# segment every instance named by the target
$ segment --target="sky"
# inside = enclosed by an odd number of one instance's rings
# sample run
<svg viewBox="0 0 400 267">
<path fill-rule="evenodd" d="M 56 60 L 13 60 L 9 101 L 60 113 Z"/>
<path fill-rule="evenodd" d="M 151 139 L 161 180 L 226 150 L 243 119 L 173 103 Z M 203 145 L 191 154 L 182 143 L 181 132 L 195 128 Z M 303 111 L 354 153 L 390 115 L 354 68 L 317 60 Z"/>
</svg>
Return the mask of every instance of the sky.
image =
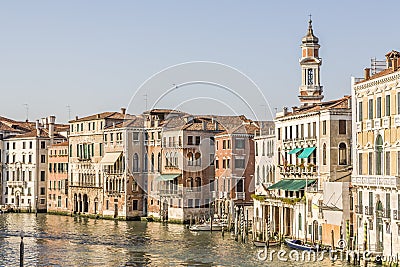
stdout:
<svg viewBox="0 0 400 267">
<path fill-rule="evenodd" d="M 299 105 L 300 67 L 299 63 L 301 38 L 307 33 L 309 14 L 312 14 L 314 33 L 320 40 L 320 56 L 323 62 L 321 69 L 321 83 L 324 87 L 324 100 L 330 100 L 351 94 L 350 77 L 362 77 L 364 68 L 369 66 L 371 58 L 383 59 L 387 52 L 400 49 L 400 41 L 397 15 L 391 10 L 397 10 L 400 5 L 399 1 L 232 1 L 121 1 L 82 1 L 78 0 L 62 1 L 16 1 L 0 1 L 0 115 L 19 120 L 34 120 L 54 114 L 58 122 L 106 111 L 119 111 L 121 107 L 128 107 L 128 112 L 136 114 L 150 108 L 173 108 L 197 114 L 241 114 L 258 119 L 272 119 L 276 110 Z"/>
</svg>

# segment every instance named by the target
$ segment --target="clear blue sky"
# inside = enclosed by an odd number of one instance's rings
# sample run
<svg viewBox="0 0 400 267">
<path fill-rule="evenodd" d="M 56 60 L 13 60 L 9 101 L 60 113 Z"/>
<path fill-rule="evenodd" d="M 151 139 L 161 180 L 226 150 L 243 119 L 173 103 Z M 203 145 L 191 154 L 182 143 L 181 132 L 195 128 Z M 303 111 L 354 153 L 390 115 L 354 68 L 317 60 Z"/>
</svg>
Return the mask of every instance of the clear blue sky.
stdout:
<svg viewBox="0 0 400 267">
<path fill-rule="evenodd" d="M 397 11 L 400 6 L 400 1 L 179 1 L 1 1 L 0 6 L 0 86 L 1 94 L 0 115 L 22 120 L 26 118 L 24 104 L 29 104 L 29 116 L 30 120 L 55 114 L 60 122 L 68 121 L 67 105 L 71 106 L 71 117 L 88 115 L 104 111 L 112 111 L 128 105 L 129 100 L 142 83 L 152 75 L 169 66 L 189 61 L 215 61 L 234 67 L 246 74 L 261 88 L 272 109 L 298 105 L 297 93 L 300 82 L 299 62 L 301 37 L 305 35 L 307 28 L 308 14 L 312 14 L 314 33 L 319 37 L 321 46 L 320 55 L 323 60 L 321 77 L 326 100 L 337 98 L 350 93 L 350 76 L 361 76 L 371 57 L 384 58 L 384 54 L 393 49 L 400 49 L 400 41 Z M 160 107 L 177 107 L 198 113 L 230 113 L 214 101 L 192 101 L 190 105 L 180 105 L 176 103 L 177 95 L 165 99 Z M 205 97 L 217 89 L 206 85 L 187 86 L 179 95 L 188 98 Z M 262 120 L 266 105 L 255 93 L 242 93 Z M 163 91 L 171 86 L 168 81 L 157 89 L 145 88 L 149 108 Z M 140 92 L 136 97 L 139 101 L 128 109 L 133 112 L 139 112 L 145 109 L 144 93 Z M 217 94 L 224 99 L 230 99 L 221 93 Z"/>
</svg>

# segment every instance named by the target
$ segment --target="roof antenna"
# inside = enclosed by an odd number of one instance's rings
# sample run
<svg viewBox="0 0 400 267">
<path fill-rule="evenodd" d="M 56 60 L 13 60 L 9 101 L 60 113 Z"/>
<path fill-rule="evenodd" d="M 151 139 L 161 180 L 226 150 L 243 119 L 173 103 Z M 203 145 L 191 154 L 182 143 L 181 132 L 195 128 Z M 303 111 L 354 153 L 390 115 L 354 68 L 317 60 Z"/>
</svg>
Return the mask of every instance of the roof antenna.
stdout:
<svg viewBox="0 0 400 267">
<path fill-rule="evenodd" d="M 29 116 L 28 117 L 29 113 L 29 105 L 27 104 L 23 104 L 25 108 L 26 116 L 26 122 L 30 121 L 29 120 L 28 118 Z"/>
</svg>

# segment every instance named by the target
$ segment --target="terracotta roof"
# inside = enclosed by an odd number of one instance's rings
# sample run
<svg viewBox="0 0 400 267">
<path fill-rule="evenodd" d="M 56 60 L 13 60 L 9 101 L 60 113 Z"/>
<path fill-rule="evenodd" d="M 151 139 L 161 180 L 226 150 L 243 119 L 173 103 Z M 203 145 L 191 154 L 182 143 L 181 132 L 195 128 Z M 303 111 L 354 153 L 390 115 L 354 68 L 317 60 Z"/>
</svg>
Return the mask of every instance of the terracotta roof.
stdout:
<svg viewBox="0 0 400 267">
<path fill-rule="evenodd" d="M 130 115 L 128 116 L 130 117 L 125 119 L 125 120 L 115 123 L 115 125 L 109 125 L 104 128 L 107 129 L 111 129 L 118 128 L 131 127 L 144 128 L 144 119 L 142 115 L 136 115 L 138 116 Z"/>
<path fill-rule="evenodd" d="M 64 141 L 64 142 L 54 144 L 49 147 L 55 147 L 68 146 L 69 144 L 69 142 L 68 141 Z"/>
<path fill-rule="evenodd" d="M 302 114 L 321 111 L 325 110 L 336 109 L 351 109 L 350 104 L 350 102 L 351 96 L 343 96 L 345 97 L 335 100 L 334 100 L 318 103 L 311 105 L 304 106 L 298 107 L 294 107 L 292 112 L 288 112 L 285 116 L 276 117 L 276 118 L 280 118 Z"/>
<path fill-rule="evenodd" d="M 37 136 L 37 131 L 36 129 L 26 132 L 22 134 L 12 135 L 5 138 L 5 139 L 22 138 L 32 138 L 36 137 L 45 138 L 49 138 L 48 130 L 41 127 L 39 136 Z M 54 138 L 61 138 L 65 139 L 65 137 L 55 132 L 54 134 Z"/>
<path fill-rule="evenodd" d="M 123 114 L 119 112 L 102 112 L 104 113 L 100 113 L 84 117 L 69 121 L 71 123 L 85 121 L 100 119 L 109 119 L 122 120 L 126 118 L 128 118 L 133 115 L 127 114 Z"/>
</svg>

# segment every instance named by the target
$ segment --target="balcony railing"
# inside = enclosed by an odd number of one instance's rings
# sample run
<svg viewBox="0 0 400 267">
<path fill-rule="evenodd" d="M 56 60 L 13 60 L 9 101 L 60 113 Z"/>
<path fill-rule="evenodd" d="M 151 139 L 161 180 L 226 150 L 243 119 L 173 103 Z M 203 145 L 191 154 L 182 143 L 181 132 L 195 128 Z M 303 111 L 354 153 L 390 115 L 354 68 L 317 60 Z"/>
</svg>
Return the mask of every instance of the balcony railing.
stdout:
<svg viewBox="0 0 400 267">
<path fill-rule="evenodd" d="M 398 127 L 400 126 L 400 115 L 395 115 L 394 118 L 394 124 L 397 128 Z"/>
<path fill-rule="evenodd" d="M 317 167 L 313 165 L 298 167 L 300 166 L 289 165 L 285 167 L 286 166 L 281 165 L 280 167 L 279 165 L 281 175 L 288 175 L 293 174 L 291 175 L 313 174 L 317 172 Z"/>
<path fill-rule="evenodd" d="M 373 207 L 371 206 L 365 206 L 365 215 L 373 215 Z"/>
<path fill-rule="evenodd" d="M 400 210 L 393 210 L 393 219 L 396 220 L 400 220 Z"/>
<path fill-rule="evenodd" d="M 244 200 L 245 198 L 245 192 L 236 192 L 236 199 L 239 200 Z"/>
<path fill-rule="evenodd" d="M 382 215 L 383 218 L 387 218 L 390 219 L 391 217 L 391 210 L 389 209 L 384 209 Z"/>
<path fill-rule="evenodd" d="M 8 187 L 24 187 L 26 184 L 26 182 L 24 181 L 8 181 L 7 184 Z"/>
<path fill-rule="evenodd" d="M 165 196 L 163 197 L 169 196 L 173 196 L 182 197 L 183 193 L 182 195 L 182 189 L 160 189 L 158 193 L 161 196 Z"/>
<path fill-rule="evenodd" d="M 358 214 L 363 214 L 363 206 L 361 205 L 355 205 L 355 212 Z"/>
<path fill-rule="evenodd" d="M 390 126 L 390 117 L 384 117 L 382 120 L 382 127 L 385 128 L 389 128 Z"/>
<path fill-rule="evenodd" d="M 370 130 L 372 130 L 372 120 L 366 120 L 365 125 L 367 127 L 365 127 L 367 131 Z"/>
<path fill-rule="evenodd" d="M 374 129 L 380 129 L 381 127 L 381 119 L 379 118 L 375 119 L 374 120 Z"/>
<path fill-rule="evenodd" d="M 400 186 L 400 177 L 396 176 L 367 176 L 356 175 L 352 176 L 351 181 L 353 186 L 360 186 L 377 187 L 396 188 Z"/>
</svg>

